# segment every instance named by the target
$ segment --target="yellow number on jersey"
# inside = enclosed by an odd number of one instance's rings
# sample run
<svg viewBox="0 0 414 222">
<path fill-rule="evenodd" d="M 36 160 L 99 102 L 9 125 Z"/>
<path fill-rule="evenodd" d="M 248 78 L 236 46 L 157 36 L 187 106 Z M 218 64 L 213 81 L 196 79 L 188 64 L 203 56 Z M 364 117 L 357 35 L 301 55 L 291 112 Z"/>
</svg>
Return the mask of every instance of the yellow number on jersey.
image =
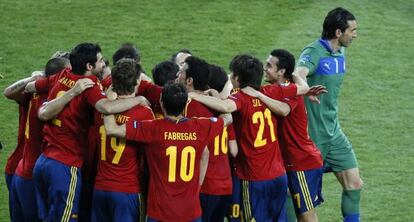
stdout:
<svg viewBox="0 0 414 222">
<path fill-rule="evenodd" d="M 258 111 L 253 114 L 252 119 L 253 124 L 259 124 L 259 130 L 258 130 L 256 138 L 254 142 L 254 147 L 261 147 L 267 144 L 267 139 L 262 137 L 264 136 L 263 135 L 265 127 L 265 119 L 267 120 L 267 124 L 270 130 L 271 140 L 273 143 L 276 139 L 273 121 L 272 120 L 271 112 L 267 107 L 264 112 Z"/>
<path fill-rule="evenodd" d="M 228 150 L 228 134 L 227 127 L 224 127 L 221 137 L 221 145 L 220 142 L 220 135 L 217 135 L 214 140 L 214 154 L 215 156 L 219 155 L 220 147 L 223 154 L 227 154 Z"/>
<path fill-rule="evenodd" d="M 180 178 L 184 181 L 186 182 L 190 181 L 193 177 L 194 176 L 195 162 L 195 151 L 194 147 L 190 146 L 186 146 L 181 152 Z M 175 146 L 171 146 L 166 149 L 166 156 L 169 156 L 168 182 L 174 182 L 176 181 L 177 163 L 177 147 Z"/>
<path fill-rule="evenodd" d="M 126 139 L 124 138 L 111 137 L 111 147 L 115 152 L 115 154 L 112 160 L 113 165 L 114 164 L 118 164 L 122 155 L 123 151 L 124 152 L 126 145 Z M 99 131 L 100 136 L 101 134 L 101 160 L 106 161 L 106 131 L 104 126 L 100 126 Z"/>
</svg>

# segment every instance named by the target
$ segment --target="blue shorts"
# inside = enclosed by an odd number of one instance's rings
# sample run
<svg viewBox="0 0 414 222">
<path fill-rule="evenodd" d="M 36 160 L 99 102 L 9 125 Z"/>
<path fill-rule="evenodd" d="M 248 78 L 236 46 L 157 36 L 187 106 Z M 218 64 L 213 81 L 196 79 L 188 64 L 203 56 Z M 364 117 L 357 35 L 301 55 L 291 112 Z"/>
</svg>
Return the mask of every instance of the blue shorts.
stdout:
<svg viewBox="0 0 414 222">
<path fill-rule="evenodd" d="M 12 184 L 12 188 L 11 193 L 13 201 L 13 206 L 11 206 L 10 210 L 12 214 L 13 221 L 42 221 L 38 217 L 38 212 L 34 185 L 34 181 L 31 179 L 25 179 L 17 175 L 14 175 Z"/>
<path fill-rule="evenodd" d="M 244 214 L 244 221 L 252 221 L 253 219 L 256 221 L 287 221 L 287 216 L 285 207 L 285 203 L 287 196 L 288 183 L 286 174 L 271 180 L 255 181 L 241 180 L 242 186 L 242 210 Z"/>
<path fill-rule="evenodd" d="M 230 205 L 232 196 L 230 195 L 218 195 L 200 194 L 200 200 L 202 211 L 202 221 L 224 221 L 224 219 L 228 211 L 228 209 Z"/>
<path fill-rule="evenodd" d="M 91 220 L 93 222 L 103 222 L 107 221 L 110 222 L 114 221 L 133 222 L 139 221 L 140 212 L 140 208 L 139 193 L 133 193 L 113 192 L 97 190 L 95 189 L 93 193 L 92 209 Z"/>
<path fill-rule="evenodd" d="M 36 162 L 33 173 L 34 178 L 39 217 L 44 220 L 51 221 L 77 221 L 79 209 L 79 202 L 81 190 L 81 172 L 79 168 L 71 166 L 68 166 L 58 161 L 45 157 L 42 153 Z"/>
<path fill-rule="evenodd" d="M 314 208 L 323 202 L 322 189 L 322 176 L 324 169 L 323 167 L 321 168 L 304 171 L 296 171 L 288 172 L 288 179 L 290 192 L 292 197 L 296 212 L 301 214 L 306 212 Z"/>
<path fill-rule="evenodd" d="M 241 188 L 241 184 L 240 180 L 237 176 L 233 175 L 232 176 L 232 181 L 233 187 L 232 191 L 233 191 L 230 205 L 228 215 L 227 217 L 229 222 L 237 222 L 241 221 L 243 214 L 241 210 L 241 194 L 242 196 Z"/>
</svg>

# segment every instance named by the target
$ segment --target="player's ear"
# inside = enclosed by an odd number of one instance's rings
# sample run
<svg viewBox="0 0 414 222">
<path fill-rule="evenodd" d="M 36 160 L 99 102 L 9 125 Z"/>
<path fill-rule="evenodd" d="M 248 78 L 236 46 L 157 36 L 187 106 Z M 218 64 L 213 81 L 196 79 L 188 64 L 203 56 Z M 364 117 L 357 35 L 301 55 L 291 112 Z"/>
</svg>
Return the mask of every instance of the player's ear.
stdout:
<svg viewBox="0 0 414 222">
<path fill-rule="evenodd" d="M 193 85 L 193 79 L 194 78 L 190 77 L 186 79 L 186 85 L 188 86 L 189 85 Z"/>
<path fill-rule="evenodd" d="M 338 39 L 342 34 L 342 31 L 340 29 L 336 29 L 335 34 Z"/>
<path fill-rule="evenodd" d="M 86 71 L 91 71 L 93 69 L 93 65 L 92 65 L 89 63 L 87 63 L 86 66 Z"/>
</svg>

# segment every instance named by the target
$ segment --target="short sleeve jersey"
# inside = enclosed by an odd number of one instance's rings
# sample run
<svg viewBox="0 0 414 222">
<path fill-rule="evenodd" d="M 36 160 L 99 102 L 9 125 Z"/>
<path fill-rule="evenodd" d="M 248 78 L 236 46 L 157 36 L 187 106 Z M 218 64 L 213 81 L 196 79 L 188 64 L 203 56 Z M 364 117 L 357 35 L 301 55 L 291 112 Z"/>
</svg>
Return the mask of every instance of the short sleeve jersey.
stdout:
<svg viewBox="0 0 414 222">
<path fill-rule="evenodd" d="M 147 215 L 152 218 L 162 221 L 191 221 L 201 216 L 201 211 L 199 195 L 200 189 L 199 181 L 200 169 L 200 160 L 204 149 L 208 142 L 223 131 L 223 119 L 219 118 L 184 118 L 178 121 L 174 121 L 167 118 L 150 121 L 145 121 L 141 122 L 133 121 L 127 123 L 126 134 L 127 140 L 133 140 L 148 143 L 145 152 L 149 170 L 150 176 L 149 188 L 147 206 Z"/>
<path fill-rule="evenodd" d="M 59 73 L 44 79 L 37 80 L 35 84 L 37 90 L 41 92 L 45 91 L 49 91 L 48 100 L 52 100 L 71 88 L 75 85 L 76 81 L 82 78 L 89 78 L 96 83 L 93 87 L 87 89 L 77 96 L 73 98 L 57 116 L 56 118 L 46 123 L 43 130 L 44 138 L 47 143 L 43 152 L 45 156 L 59 161 L 70 166 L 81 167 L 83 162 L 83 152 L 85 148 L 87 131 L 93 122 L 93 113 L 95 104 L 100 100 L 106 97 L 100 85 L 96 76 L 84 76 L 72 74 L 68 68 Z"/>
<path fill-rule="evenodd" d="M 238 145 L 239 151 L 234 163 L 236 175 L 241 179 L 256 181 L 259 180 L 268 180 L 273 179 L 285 173 L 285 172 L 277 138 L 277 123 L 275 118 L 269 109 L 261 100 L 252 97 L 240 91 L 228 97 L 235 102 L 237 109 L 233 114 L 233 124 Z"/>
<path fill-rule="evenodd" d="M 204 181 L 201 188 L 201 193 L 205 194 L 216 195 L 230 195 L 232 192 L 232 184 L 230 168 L 228 156 L 228 134 L 227 127 L 224 127 L 223 132 L 215 137 L 214 139 L 209 142 L 208 147 L 209 151 L 210 151 L 208 167 Z M 190 100 L 186 107 L 185 112 L 185 117 L 214 117 L 215 115 L 212 111 L 199 102 L 194 100 Z"/>
<path fill-rule="evenodd" d="M 143 149 L 140 148 L 144 145 L 134 141 L 128 141 L 124 138 L 119 138 L 107 136 L 105 130 L 103 123 L 103 114 L 97 113 L 99 117 L 96 123 L 96 129 L 99 129 L 99 134 L 97 143 L 98 149 L 98 158 L 97 175 L 95 181 L 95 189 L 100 190 L 114 192 L 137 193 L 141 193 L 140 181 L 143 169 L 140 169 L 142 158 L 143 160 Z M 127 111 L 115 115 L 116 122 L 119 124 L 125 124 L 132 120 L 150 120 L 155 118 L 150 108 L 138 105 Z"/>
<path fill-rule="evenodd" d="M 32 179 L 32 174 L 33 168 L 42 150 L 43 140 L 42 131 L 44 123 L 43 121 L 39 120 L 37 115 L 40 107 L 47 99 L 47 94 L 40 94 L 40 95 L 36 93 L 32 95 L 29 105 L 27 117 L 25 125 L 24 141 L 24 146 L 22 159 L 19 164 L 16 170 L 16 174 L 26 179 Z"/>
<path fill-rule="evenodd" d="M 278 116 L 278 137 L 280 138 L 279 142 L 286 170 L 289 171 L 302 171 L 314 169 L 322 167 L 323 163 L 321 154 L 319 150 L 312 141 L 309 136 L 307 130 L 307 119 L 305 105 L 303 96 L 297 96 L 297 97 L 284 100 L 291 108 L 289 115 L 283 118 Z"/>
<path fill-rule="evenodd" d="M 27 121 L 27 116 L 29 105 L 30 98 L 30 94 L 25 94 L 25 95 L 22 101 L 18 103 L 19 105 L 19 119 L 18 123 L 19 125 L 18 129 L 17 142 L 16 147 L 11 155 L 8 157 L 7 162 L 5 168 L 5 173 L 10 175 L 14 174 L 17 167 L 23 155 L 24 145 L 25 126 Z"/>
<path fill-rule="evenodd" d="M 326 87 L 328 92 L 319 96 L 320 104 L 311 103 L 307 98 L 305 100 L 309 124 L 309 133 L 314 142 L 319 145 L 330 143 L 344 136 L 339 124 L 338 115 L 338 97 L 346 69 L 345 64 L 345 49 L 342 47 L 336 54 L 332 50 L 327 40 L 320 39 L 305 47 L 301 54 L 297 66 L 300 67 L 305 67 L 309 69 L 309 73 L 307 79 L 309 86 L 318 85 L 322 85 Z"/>
</svg>

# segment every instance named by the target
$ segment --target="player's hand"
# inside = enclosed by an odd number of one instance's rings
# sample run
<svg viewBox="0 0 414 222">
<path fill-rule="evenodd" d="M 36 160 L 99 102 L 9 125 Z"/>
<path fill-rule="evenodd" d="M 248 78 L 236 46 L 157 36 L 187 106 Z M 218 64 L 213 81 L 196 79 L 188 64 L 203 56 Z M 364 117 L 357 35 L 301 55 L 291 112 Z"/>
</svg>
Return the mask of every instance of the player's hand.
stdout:
<svg viewBox="0 0 414 222">
<path fill-rule="evenodd" d="M 34 71 L 33 73 L 32 71 L 31 77 L 33 81 L 34 81 L 40 78 L 45 76 L 45 72 L 43 71 Z"/>
<path fill-rule="evenodd" d="M 138 96 L 136 97 L 140 100 L 139 104 L 145 106 L 149 106 L 147 107 L 151 106 L 151 103 L 143 96 Z"/>
<path fill-rule="evenodd" d="M 308 99 L 313 103 L 321 104 L 320 103 L 320 101 L 317 96 L 311 96 L 313 95 L 309 96 L 308 95 Z"/>
<path fill-rule="evenodd" d="M 258 98 L 260 94 L 260 92 L 249 86 L 242 88 L 241 91 L 250 96 L 256 98 Z"/>
<path fill-rule="evenodd" d="M 112 90 L 113 89 L 111 84 L 110 88 L 109 86 L 105 93 L 108 99 L 110 100 L 114 100 L 118 97 L 117 93 Z"/>
<path fill-rule="evenodd" d="M 203 94 L 211 96 L 218 98 L 220 98 L 219 92 L 217 90 L 213 89 L 209 89 L 203 92 L 205 93 Z"/>
<path fill-rule="evenodd" d="M 227 126 L 231 124 L 233 120 L 232 118 L 232 114 L 230 113 L 226 113 L 224 114 L 220 114 L 219 117 L 223 118 L 225 126 Z"/>
<path fill-rule="evenodd" d="M 80 94 L 85 90 L 94 86 L 95 84 L 91 79 L 87 78 L 81 78 L 83 79 L 79 79 L 71 90 L 74 94 L 74 96 L 76 96 Z"/>
<path fill-rule="evenodd" d="M 310 88 L 307 94 L 305 95 L 310 96 L 318 96 L 320 95 L 329 92 L 326 89 L 326 87 L 321 85 L 317 85 L 310 87 Z"/>
</svg>

